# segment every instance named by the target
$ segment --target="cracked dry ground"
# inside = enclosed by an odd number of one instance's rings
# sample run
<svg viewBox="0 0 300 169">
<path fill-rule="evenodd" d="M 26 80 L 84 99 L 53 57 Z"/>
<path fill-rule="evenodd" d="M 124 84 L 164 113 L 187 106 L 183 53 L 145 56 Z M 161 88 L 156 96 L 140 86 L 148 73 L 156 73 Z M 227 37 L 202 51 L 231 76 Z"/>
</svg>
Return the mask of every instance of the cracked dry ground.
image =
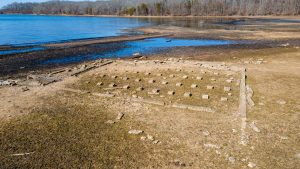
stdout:
<svg viewBox="0 0 300 169">
<path fill-rule="evenodd" d="M 250 64 L 240 66 L 246 66 L 248 71 L 247 83 L 254 91 L 253 99 L 256 105 L 247 109 L 247 125 L 245 130 L 248 141 L 248 145 L 241 145 L 241 119 L 238 112 L 239 102 L 239 85 L 240 74 L 233 71 L 218 70 L 201 67 L 194 61 L 172 61 L 168 64 L 155 63 L 155 61 L 117 61 L 111 65 L 93 70 L 76 78 L 68 77 L 63 82 L 55 83 L 45 87 L 35 87 L 24 93 L 18 91 L 18 87 L 1 88 L 1 95 L 6 96 L 1 102 L 3 112 L 0 134 L 1 134 L 0 165 L 5 168 L 51 168 L 55 167 L 62 168 L 174 168 L 182 167 L 187 168 L 297 168 L 299 164 L 299 88 L 299 52 L 295 52 L 263 58 L 268 62 L 260 65 Z M 176 102 L 184 104 L 212 108 L 215 112 L 196 111 L 177 108 L 169 106 Z M 134 100 L 135 96 L 166 103 L 165 106 Z M 123 119 L 113 124 L 107 124 L 107 120 L 114 120 L 120 112 L 125 114 Z M 159 143 L 155 144 L 150 139 L 141 140 L 141 136 L 152 135 Z M 139 135 L 131 135 L 127 132 L 134 129 L 145 131 Z M 148 94 L 154 88 L 160 88 L 160 94 L 156 95 Z M 22 116 L 12 110 L 19 111 L 22 107 L 26 107 Z M 210 100 L 201 99 L 201 94 L 209 94 Z M 227 86 L 231 87 L 231 97 L 223 88 Z M 191 98 L 186 98 L 182 95 L 188 91 L 192 93 Z M 144 91 L 136 93 L 136 87 L 144 86 Z M 259 133 L 249 126 L 254 121 Z M 166 95 L 169 90 L 175 90 L 175 96 Z M 228 102 L 220 102 L 221 97 L 228 97 Z M 169 85 L 162 87 L 161 81 L 168 81 Z M 191 89 L 193 83 L 198 83 L 199 88 Z M 213 85 L 216 89 L 208 90 L 206 85 Z M 175 84 L 180 81 L 184 86 L 177 88 Z M 112 83 L 117 84 L 114 90 L 108 86 Z M 127 84 L 131 87 L 127 90 L 120 88 Z M 24 156 L 16 156 L 17 153 L 30 153 Z M 143 79 L 138 84 L 133 81 L 138 78 Z M 149 84 L 150 79 L 155 79 L 157 83 Z M 285 101 L 287 104 L 277 104 L 278 100 Z M 229 84 L 225 81 L 230 78 L 235 79 Z M 31 100 L 25 104 L 19 100 Z M 124 81 L 124 77 L 129 77 L 128 82 Z M 197 81 L 199 75 L 204 79 Z M 289 91 L 295 91 L 291 97 Z M 227 65 L 238 65 L 229 62 Z M 103 95 L 106 91 L 111 94 Z M 116 79 L 111 78 L 118 75 Z M 209 65 L 214 63 L 204 63 Z M 174 78 L 169 77 L 174 74 Z M 188 78 L 184 79 L 185 74 Z"/>
</svg>

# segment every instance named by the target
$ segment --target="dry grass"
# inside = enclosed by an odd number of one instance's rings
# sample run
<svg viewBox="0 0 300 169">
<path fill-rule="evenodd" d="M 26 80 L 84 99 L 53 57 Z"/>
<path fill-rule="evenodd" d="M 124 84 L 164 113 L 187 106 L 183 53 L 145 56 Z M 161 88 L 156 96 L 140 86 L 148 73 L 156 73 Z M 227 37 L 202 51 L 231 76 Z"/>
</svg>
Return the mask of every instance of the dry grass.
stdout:
<svg viewBox="0 0 300 169">
<path fill-rule="evenodd" d="M 0 127 L 0 168 L 115 168 L 135 168 L 136 165 L 141 166 L 148 161 L 147 156 L 145 152 L 152 152 L 139 141 L 139 137 L 128 135 L 128 124 L 126 120 L 112 125 L 104 124 L 109 119 L 115 118 L 106 108 L 99 105 L 89 106 L 88 102 L 94 102 L 87 97 L 77 96 L 72 99 L 58 99 L 51 98 L 51 107 L 47 108 L 46 107 L 34 110 L 28 115 L 13 119 L 9 121 L 2 123 Z M 10 156 L 18 153 L 32 153 L 25 156 Z M 67 97 L 72 97 L 68 94 Z"/>
</svg>

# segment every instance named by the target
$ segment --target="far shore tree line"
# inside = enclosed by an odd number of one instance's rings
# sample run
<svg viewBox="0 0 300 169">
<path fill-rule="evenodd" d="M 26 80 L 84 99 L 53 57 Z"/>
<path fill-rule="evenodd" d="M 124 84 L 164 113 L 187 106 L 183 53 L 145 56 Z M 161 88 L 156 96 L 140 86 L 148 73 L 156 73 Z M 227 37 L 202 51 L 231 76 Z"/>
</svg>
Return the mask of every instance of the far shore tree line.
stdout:
<svg viewBox="0 0 300 169">
<path fill-rule="evenodd" d="M 0 13 L 11 13 L 34 14 L 45 14 L 68 15 L 118 15 L 141 16 L 226 16 L 239 15 L 243 16 L 266 15 L 300 15 L 300 0 L 120 0 L 98 1 L 93 2 L 91 1 L 76 2 L 68 1 L 52 0 L 52 1 L 40 3 L 13 3 L 4 7 L 4 8 L 0 10 Z"/>
</svg>

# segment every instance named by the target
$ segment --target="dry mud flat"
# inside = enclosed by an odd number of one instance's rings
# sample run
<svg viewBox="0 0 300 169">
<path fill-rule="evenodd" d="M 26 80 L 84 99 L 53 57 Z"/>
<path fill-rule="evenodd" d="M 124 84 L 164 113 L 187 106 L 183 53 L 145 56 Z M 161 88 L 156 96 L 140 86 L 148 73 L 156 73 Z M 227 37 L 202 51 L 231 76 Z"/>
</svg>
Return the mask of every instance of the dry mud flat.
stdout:
<svg viewBox="0 0 300 169">
<path fill-rule="evenodd" d="M 179 167 L 194 168 L 297 168 L 299 164 L 299 94 L 299 51 L 279 53 L 270 57 L 256 56 L 239 60 L 229 61 L 225 63 L 192 61 L 180 59 L 111 61 L 98 61 L 72 69 L 57 71 L 46 75 L 52 78 L 31 77 L 27 80 L 15 83 L 23 86 L 1 87 L 1 115 L 3 123 L 1 125 L 1 165 L 5 168 L 23 166 L 38 168 L 42 166 L 67 168 L 76 166 L 101 168 L 175 168 Z M 293 96 L 285 93 L 294 91 Z M 20 112 L 26 114 L 20 117 Z M 46 86 L 39 86 L 40 82 Z"/>
</svg>

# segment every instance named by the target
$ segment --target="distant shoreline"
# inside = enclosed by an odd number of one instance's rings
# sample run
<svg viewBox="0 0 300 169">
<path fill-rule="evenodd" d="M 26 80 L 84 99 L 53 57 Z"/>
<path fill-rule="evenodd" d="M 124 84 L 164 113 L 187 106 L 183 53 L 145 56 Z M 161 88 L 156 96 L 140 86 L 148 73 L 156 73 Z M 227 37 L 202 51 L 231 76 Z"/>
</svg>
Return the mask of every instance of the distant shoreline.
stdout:
<svg viewBox="0 0 300 169">
<path fill-rule="evenodd" d="M 258 18 L 275 19 L 273 18 L 286 19 L 300 19 L 300 15 L 263 15 L 249 16 L 239 15 L 221 16 L 215 16 L 211 15 L 203 16 L 190 16 L 192 15 L 186 16 L 169 16 L 171 15 L 165 16 L 138 16 L 120 15 L 74 15 L 56 14 L 30 14 L 12 13 L 2 13 L 4 14 L 0 14 L 1 15 L 26 15 L 45 16 L 65 16 L 84 17 L 109 17 L 128 18 L 254 18 L 252 19 Z"/>
</svg>

